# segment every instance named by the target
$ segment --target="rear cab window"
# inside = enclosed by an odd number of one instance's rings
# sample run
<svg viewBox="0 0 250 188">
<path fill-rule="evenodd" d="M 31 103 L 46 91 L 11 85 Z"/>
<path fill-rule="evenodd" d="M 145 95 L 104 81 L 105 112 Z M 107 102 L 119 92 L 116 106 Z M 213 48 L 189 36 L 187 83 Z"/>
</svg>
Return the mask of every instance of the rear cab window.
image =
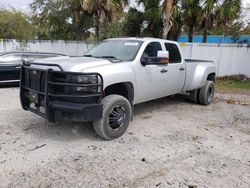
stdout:
<svg viewBox="0 0 250 188">
<path fill-rule="evenodd" d="M 169 53 L 169 63 L 181 63 L 182 61 L 181 55 L 179 49 L 177 45 L 172 43 L 166 43 L 164 44 L 166 49 Z"/>
</svg>

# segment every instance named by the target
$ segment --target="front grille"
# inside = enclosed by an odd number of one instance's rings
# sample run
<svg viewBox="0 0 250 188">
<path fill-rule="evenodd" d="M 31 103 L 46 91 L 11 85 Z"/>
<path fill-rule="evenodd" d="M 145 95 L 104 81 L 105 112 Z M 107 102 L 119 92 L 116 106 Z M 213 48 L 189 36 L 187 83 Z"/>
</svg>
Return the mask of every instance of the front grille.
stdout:
<svg viewBox="0 0 250 188">
<path fill-rule="evenodd" d="M 24 86 L 31 89 L 41 92 L 45 92 L 45 83 L 46 71 L 42 71 L 35 69 L 24 69 Z"/>
<path fill-rule="evenodd" d="M 54 71 L 51 69 L 45 70 L 34 68 L 29 65 L 24 64 L 21 69 L 21 88 L 20 93 L 22 105 L 24 109 L 30 110 L 48 119 L 49 119 L 50 103 L 54 101 L 58 101 L 69 102 L 80 104 L 99 104 L 102 98 L 103 82 L 101 75 L 94 73 L 76 73 L 60 71 Z M 98 81 L 96 84 L 91 83 L 78 83 L 74 78 L 77 76 L 91 76 L 95 76 Z M 79 88 L 88 88 L 86 89 L 82 89 L 81 91 L 77 92 Z M 41 107 L 45 109 L 46 110 L 41 110 Z"/>
</svg>

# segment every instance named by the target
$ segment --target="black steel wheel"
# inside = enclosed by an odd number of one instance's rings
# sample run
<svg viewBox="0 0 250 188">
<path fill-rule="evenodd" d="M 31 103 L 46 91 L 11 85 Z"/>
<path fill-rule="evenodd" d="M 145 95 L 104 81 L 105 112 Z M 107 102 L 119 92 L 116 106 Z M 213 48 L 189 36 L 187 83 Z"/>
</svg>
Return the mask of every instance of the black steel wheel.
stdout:
<svg viewBox="0 0 250 188">
<path fill-rule="evenodd" d="M 125 98 L 123 96 L 115 95 L 109 95 L 102 100 L 103 108 L 103 116 L 101 120 L 95 121 L 93 123 L 95 132 L 101 137 L 107 140 L 110 140 L 115 139 L 123 135 L 127 129 L 132 115 L 132 110 L 130 102 Z"/>
<path fill-rule="evenodd" d="M 115 106 L 117 107 L 114 107 L 112 111 L 109 115 L 109 125 L 113 130 L 117 130 L 122 127 L 125 123 L 126 117 L 126 113 L 124 107 L 120 106 Z"/>
<path fill-rule="evenodd" d="M 202 88 L 200 89 L 199 96 L 199 103 L 203 105 L 208 105 L 212 103 L 213 102 L 215 90 L 214 83 L 213 81 L 207 81 L 206 85 Z"/>
</svg>

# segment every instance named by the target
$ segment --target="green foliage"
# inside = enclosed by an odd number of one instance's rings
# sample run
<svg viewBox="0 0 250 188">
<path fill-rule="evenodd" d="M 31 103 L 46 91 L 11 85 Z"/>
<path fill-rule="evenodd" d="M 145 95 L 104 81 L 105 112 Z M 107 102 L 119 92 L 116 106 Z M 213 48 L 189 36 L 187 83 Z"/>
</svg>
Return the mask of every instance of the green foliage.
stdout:
<svg viewBox="0 0 250 188">
<path fill-rule="evenodd" d="M 248 24 L 242 31 L 242 35 L 250 35 L 250 24 Z"/>
<path fill-rule="evenodd" d="M 175 0 L 173 5 L 172 22 L 172 27 L 169 33 L 168 39 L 177 41 L 179 36 L 181 33 L 182 28 L 184 24 L 183 12 L 180 2 L 180 0 Z"/>
<path fill-rule="evenodd" d="M 249 90 L 250 92 L 250 81 L 235 80 L 233 79 L 229 79 L 225 80 L 217 80 L 216 83 L 216 87 L 219 89 L 232 89 L 230 90 L 234 89 L 238 89 Z"/>
<path fill-rule="evenodd" d="M 0 10 L 0 38 L 3 39 L 18 39 L 22 40 L 33 39 L 35 35 L 34 29 L 33 25 L 29 22 L 27 17 L 23 14 L 22 13 L 15 10 Z"/>
<path fill-rule="evenodd" d="M 82 8 L 92 14 L 93 14 L 95 21 L 95 27 L 96 41 L 98 42 L 100 39 L 100 27 L 104 22 L 105 21 L 109 23 L 111 23 L 115 21 L 117 17 L 121 15 L 125 6 L 128 2 L 128 0 L 79 0 L 81 3 Z M 106 25 L 108 24 L 103 24 Z"/>
<path fill-rule="evenodd" d="M 200 23 L 202 30 L 203 28 L 203 42 L 206 42 L 206 38 L 208 33 L 208 31 L 214 27 L 225 27 L 229 25 L 232 25 L 235 20 L 239 17 L 241 9 L 241 0 L 226 0 L 222 1 L 218 0 L 205 0 L 203 5 L 202 6 L 202 11 L 200 16 L 201 24 Z"/>
<path fill-rule="evenodd" d="M 188 29 L 189 42 L 192 42 L 192 39 L 195 28 L 197 28 L 198 24 L 196 23 L 198 22 L 201 15 L 202 10 L 201 9 L 201 4 L 200 0 L 182 0 L 183 18 L 184 22 Z"/>
<path fill-rule="evenodd" d="M 92 26 L 93 22 L 91 14 L 87 12 L 82 9 L 79 1 L 73 0 L 35 0 L 31 5 L 32 11 L 33 9 L 33 14 L 32 19 L 37 28 L 37 35 L 38 39 L 51 39 L 58 40 L 62 39 L 67 40 L 78 40 L 87 39 L 89 35 L 88 29 Z"/>
<path fill-rule="evenodd" d="M 76 40 L 85 40 L 94 38 L 94 31 L 96 40 L 113 37 L 129 36 L 152 37 L 162 38 L 163 33 L 165 37 L 167 32 L 163 32 L 163 18 L 166 7 L 162 3 L 167 1 L 157 0 L 136 0 L 137 6 L 142 5 L 143 9 L 138 9 L 134 7 L 130 7 L 126 13 L 123 8 L 128 4 L 129 0 L 36 0 L 31 4 L 32 14 L 31 19 L 19 12 L 15 11 L 0 10 L 0 38 L 33 39 Z M 246 28 L 242 29 L 244 24 L 238 21 L 241 11 L 241 0 L 173 0 L 173 4 L 167 6 L 171 7 L 171 15 L 170 22 L 171 28 L 168 34 L 168 39 L 177 40 L 180 34 L 188 34 L 191 43 L 193 34 L 203 34 L 204 40 L 208 34 L 231 35 L 236 39 L 240 34 L 250 34 L 249 24 Z"/>
<path fill-rule="evenodd" d="M 142 12 L 133 7 L 129 9 L 128 14 L 127 14 L 124 26 L 124 35 L 129 36 L 141 36 L 156 37 L 160 38 L 162 34 L 162 30 L 163 26 L 162 21 L 163 14 L 162 13 L 162 8 L 160 5 L 160 0 L 139 0 L 138 4 L 143 4 L 145 10 Z"/>
<path fill-rule="evenodd" d="M 120 18 L 122 19 L 115 21 L 117 22 L 105 22 L 102 24 L 101 31 L 101 39 L 104 40 L 102 39 L 112 38 L 121 37 L 123 34 L 123 28 L 124 24 L 123 22 L 123 18 Z"/>
<path fill-rule="evenodd" d="M 130 8 L 127 15 L 126 14 L 125 22 L 123 26 L 124 34 L 125 36 L 129 36 L 134 37 L 141 36 L 141 32 L 143 23 L 143 13 L 134 8 Z"/>
</svg>

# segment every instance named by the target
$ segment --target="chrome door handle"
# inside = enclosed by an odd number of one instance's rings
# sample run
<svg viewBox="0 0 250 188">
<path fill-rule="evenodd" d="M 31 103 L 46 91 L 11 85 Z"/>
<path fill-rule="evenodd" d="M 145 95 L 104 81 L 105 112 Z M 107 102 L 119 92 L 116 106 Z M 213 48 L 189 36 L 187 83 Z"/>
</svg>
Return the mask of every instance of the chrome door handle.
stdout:
<svg viewBox="0 0 250 188">
<path fill-rule="evenodd" d="M 161 73 L 167 73 L 169 71 L 163 68 L 161 71 Z"/>
<path fill-rule="evenodd" d="M 186 69 L 182 67 L 178 70 L 183 71 Z"/>
</svg>

